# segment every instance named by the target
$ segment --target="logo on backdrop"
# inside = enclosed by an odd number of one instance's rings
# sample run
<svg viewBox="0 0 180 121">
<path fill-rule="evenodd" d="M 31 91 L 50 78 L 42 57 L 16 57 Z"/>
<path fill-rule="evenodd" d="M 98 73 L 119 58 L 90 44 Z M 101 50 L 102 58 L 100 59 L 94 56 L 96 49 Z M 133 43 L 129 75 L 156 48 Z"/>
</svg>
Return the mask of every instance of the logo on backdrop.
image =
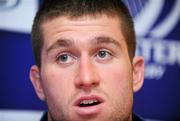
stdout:
<svg viewBox="0 0 180 121">
<path fill-rule="evenodd" d="M 0 25 L 0 29 L 3 30 L 12 31 L 21 32 L 25 33 L 30 32 L 34 16 L 37 10 L 38 6 L 38 0 L 0 0 L 0 21 L 1 19 Z"/>
<path fill-rule="evenodd" d="M 16 7 L 17 5 L 18 7 L 18 3 L 19 4 L 21 0 L 1 0 L 0 3 L 0 11 L 5 10 L 11 9 Z"/>
<path fill-rule="evenodd" d="M 180 66 L 180 53 L 178 53 L 180 50 L 180 40 L 165 39 L 172 31 L 176 26 L 178 23 L 180 19 L 180 0 L 175 0 L 173 5 L 170 10 L 164 18 L 160 21 L 158 20 L 160 16 L 164 10 L 165 6 L 165 0 L 137 0 L 139 1 L 124 0 L 124 1 L 128 6 L 134 19 L 135 23 L 135 28 L 137 36 L 138 46 L 137 54 L 139 55 L 143 55 L 145 57 L 146 65 L 145 78 L 148 79 L 158 79 L 162 78 L 165 73 L 167 69 L 167 66 L 172 66 L 176 65 Z"/>
</svg>

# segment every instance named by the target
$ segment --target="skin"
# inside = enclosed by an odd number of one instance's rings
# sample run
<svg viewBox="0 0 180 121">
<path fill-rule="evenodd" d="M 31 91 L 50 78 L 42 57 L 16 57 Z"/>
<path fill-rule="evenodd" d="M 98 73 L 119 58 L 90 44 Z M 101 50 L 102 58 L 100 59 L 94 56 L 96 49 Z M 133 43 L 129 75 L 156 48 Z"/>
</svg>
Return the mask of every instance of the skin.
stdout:
<svg viewBox="0 0 180 121">
<path fill-rule="evenodd" d="M 30 72 L 30 78 L 38 96 L 42 100 L 47 102 L 49 112 L 48 113 L 48 120 L 50 121 L 54 120 L 63 121 L 132 121 L 133 93 L 140 89 L 143 83 L 144 73 L 144 62 L 143 58 L 137 56 L 131 61 L 129 57 L 125 38 L 121 29 L 122 24 L 118 17 L 109 17 L 105 15 L 100 15 L 95 17 L 90 16 L 86 16 L 74 19 L 72 19 L 66 16 L 61 16 L 53 19 L 42 24 L 44 40 L 41 56 L 41 68 L 39 68 L 35 65 L 32 66 Z M 98 106 L 94 106 L 92 112 L 87 112 L 91 109 L 84 109 L 81 113 L 74 104 L 79 98 L 88 96 L 91 97 L 96 96 L 102 99 L 103 103 Z"/>
</svg>

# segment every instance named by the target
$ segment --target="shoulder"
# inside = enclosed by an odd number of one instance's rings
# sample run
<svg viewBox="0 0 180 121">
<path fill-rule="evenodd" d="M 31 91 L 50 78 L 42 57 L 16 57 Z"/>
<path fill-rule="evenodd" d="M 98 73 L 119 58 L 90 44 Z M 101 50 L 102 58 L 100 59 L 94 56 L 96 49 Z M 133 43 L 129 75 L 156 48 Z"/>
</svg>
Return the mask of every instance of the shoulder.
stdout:
<svg viewBox="0 0 180 121">
<path fill-rule="evenodd" d="M 144 119 L 136 114 L 133 113 L 132 116 L 132 121 L 146 121 Z"/>
</svg>

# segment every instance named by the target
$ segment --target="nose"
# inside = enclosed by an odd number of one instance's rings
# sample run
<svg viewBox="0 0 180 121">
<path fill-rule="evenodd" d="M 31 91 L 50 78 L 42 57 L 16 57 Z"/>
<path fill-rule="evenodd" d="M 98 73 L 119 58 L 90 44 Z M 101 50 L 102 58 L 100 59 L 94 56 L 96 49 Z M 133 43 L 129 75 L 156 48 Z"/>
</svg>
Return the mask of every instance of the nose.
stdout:
<svg viewBox="0 0 180 121">
<path fill-rule="evenodd" d="M 99 75 L 96 69 L 95 65 L 93 65 L 89 57 L 83 57 L 85 58 L 81 58 L 79 63 L 78 72 L 77 76 L 75 80 L 75 86 L 78 88 L 80 88 L 87 91 L 93 89 L 91 88 L 96 87 L 98 86 L 100 82 Z"/>
</svg>

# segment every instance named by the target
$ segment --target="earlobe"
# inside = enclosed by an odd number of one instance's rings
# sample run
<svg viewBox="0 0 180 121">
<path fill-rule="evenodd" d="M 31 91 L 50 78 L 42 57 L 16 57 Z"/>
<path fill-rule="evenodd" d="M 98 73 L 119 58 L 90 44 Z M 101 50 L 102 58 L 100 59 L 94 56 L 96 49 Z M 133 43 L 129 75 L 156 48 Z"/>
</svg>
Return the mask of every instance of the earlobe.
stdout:
<svg viewBox="0 0 180 121">
<path fill-rule="evenodd" d="M 36 93 L 41 100 L 45 100 L 45 97 L 42 85 L 42 81 L 41 80 L 39 68 L 35 65 L 33 65 L 30 70 L 30 79 L 33 85 L 36 92 Z"/>
<path fill-rule="evenodd" d="M 139 56 L 135 56 L 137 57 L 134 57 L 133 62 L 133 91 L 136 92 L 142 87 L 144 80 L 144 58 Z"/>
</svg>

